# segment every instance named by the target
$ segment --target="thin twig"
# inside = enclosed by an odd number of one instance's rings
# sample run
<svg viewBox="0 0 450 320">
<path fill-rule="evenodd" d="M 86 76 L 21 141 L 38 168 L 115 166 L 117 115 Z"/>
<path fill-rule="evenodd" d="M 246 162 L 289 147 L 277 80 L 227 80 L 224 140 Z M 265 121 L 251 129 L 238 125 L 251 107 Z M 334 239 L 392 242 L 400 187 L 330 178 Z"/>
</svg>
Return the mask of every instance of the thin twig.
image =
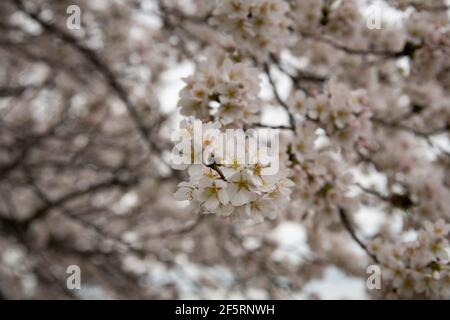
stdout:
<svg viewBox="0 0 450 320">
<path fill-rule="evenodd" d="M 271 84 L 274 95 L 277 101 L 283 109 L 287 112 L 289 118 L 290 126 L 294 131 L 295 128 L 295 121 L 294 116 L 290 113 L 289 108 L 289 106 L 284 101 L 279 94 L 275 83 L 272 77 L 270 72 L 270 68 L 268 64 L 264 64 L 264 69 L 268 77 L 270 84 Z"/>
<path fill-rule="evenodd" d="M 358 237 L 354 231 L 348 218 L 344 209 L 340 207 L 339 209 L 339 213 L 341 221 L 343 225 L 348 232 L 352 238 L 367 254 L 369 256 L 377 263 L 379 263 L 379 262 L 376 256 L 369 251 L 367 247 Z"/>
</svg>

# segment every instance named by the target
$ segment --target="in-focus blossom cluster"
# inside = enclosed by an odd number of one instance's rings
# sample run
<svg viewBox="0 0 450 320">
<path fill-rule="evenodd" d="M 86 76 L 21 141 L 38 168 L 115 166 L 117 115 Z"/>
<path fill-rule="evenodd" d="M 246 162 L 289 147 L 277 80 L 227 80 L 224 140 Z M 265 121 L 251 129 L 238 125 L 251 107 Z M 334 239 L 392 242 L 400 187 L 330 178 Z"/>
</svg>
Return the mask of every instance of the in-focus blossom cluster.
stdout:
<svg viewBox="0 0 450 320">
<path fill-rule="evenodd" d="M 237 63 L 230 59 L 226 58 L 210 59 L 200 63 L 195 74 L 185 79 L 186 86 L 180 93 L 179 105 L 181 114 L 187 116 L 193 116 L 204 121 L 208 121 L 212 119 L 220 119 L 222 124 L 227 125 L 239 126 L 245 123 L 251 123 L 257 120 L 259 84 L 257 70 L 246 63 L 242 62 Z"/>
<path fill-rule="evenodd" d="M 221 1 L 217 1 L 217 6 L 214 12 L 213 24 L 218 25 L 220 29 L 233 38 L 237 46 L 246 53 L 250 53 L 263 60 L 267 59 L 268 54 L 278 52 L 286 44 L 288 37 L 288 27 L 290 22 L 287 16 L 289 9 L 289 5 L 287 1 L 279 0 L 225 0 Z"/>
<path fill-rule="evenodd" d="M 190 179 L 179 184 L 178 189 L 174 196 L 179 201 L 186 200 L 190 201 L 190 207 L 199 213 L 206 213 L 250 219 L 256 221 L 262 221 L 265 217 L 273 218 L 286 206 L 290 199 L 291 188 L 293 184 L 288 178 L 289 170 L 281 169 L 274 172 L 267 161 L 269 152 L 267 148 L 258 143 L 255 137 L 245 134 L 242 129 L 237 129 L 227 142 L 218 141 L 224 136 L 220 134 L 221 124 L 217 122 L 210 122 L 203 125 L 203 136 L 199 148 L 192 147 L 192 151 L 183 156 L 188 160 L 193 160 L 180 165 L 174 165 L 175 169 L 187 170 Z M 195 125 L 200 120 L 191 117 L 181 123 L 182 136 L 193 134 Z M 236 135 L 245 137 L 244 141 L 236 139 Z M 224 152 L 217 147 L 228 146 Z M 202 150 L 201 153 L 194 153 L 194 149 Z M 192 139 L 196 140 L 193 135 Z"/>
<path fill-rule="evenodd" d="M 450 246 L 448 241 L 448 237 L 450 232 L 450 225 L 446 223 L 441 219 L 434 223 L 427 221 L 424 224 L 424 228 L 418 231 L 417 240 L 410 242 L 402 242 L 401 240 L 389 241 L 383 241 L 379 239 L 374 240 L 369 244 L 369 249 L 377 258 L 382 267 L 382 290 L 387 292 L 389 298 L 426 298 L 431 299 L 448 298 L 450 295 L 450 273 L 449 258 Z"/>
</svg>

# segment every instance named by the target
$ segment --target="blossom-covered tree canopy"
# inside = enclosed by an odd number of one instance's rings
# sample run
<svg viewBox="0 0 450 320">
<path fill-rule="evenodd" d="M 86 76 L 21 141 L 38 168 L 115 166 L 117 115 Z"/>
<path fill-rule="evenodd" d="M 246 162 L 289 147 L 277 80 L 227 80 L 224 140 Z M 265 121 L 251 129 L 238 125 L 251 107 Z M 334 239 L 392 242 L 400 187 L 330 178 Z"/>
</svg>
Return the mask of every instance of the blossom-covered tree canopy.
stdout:
<svg viewBox="0 0 450 320">
<path fill-rule="evenodd" d="M 341 276 L 362 286 L 358 298 L 397 299 L 450 299 L 450 3 L 445 0 L 114 0 L 90 1 L 2 0 L 0 10 L 0 298 L 326 298 L 323 292 L 315 292 L 310 284 L 323 280 L 330 270 L 337 270 Z M 66 287 L 67 266 L 76 265 L 82 270 L 81 290 Z M 368 266 L 376 266 L 381 272 L 381 285 L 373 290 L 368 281 Z"/>
</svg>

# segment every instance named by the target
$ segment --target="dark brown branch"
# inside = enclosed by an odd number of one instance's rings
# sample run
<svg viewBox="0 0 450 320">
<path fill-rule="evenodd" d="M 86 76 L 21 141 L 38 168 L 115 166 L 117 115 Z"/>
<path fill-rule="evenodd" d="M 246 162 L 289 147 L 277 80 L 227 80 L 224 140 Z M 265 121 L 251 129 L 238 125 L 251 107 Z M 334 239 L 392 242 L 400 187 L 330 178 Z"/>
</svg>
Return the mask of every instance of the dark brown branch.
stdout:
<svg viewBox="0 0 450 320">
<path fill-rule="evenodd" d="M 206 218 L 206 215 L 199 214 L 194 220 L 187 223 L 183 226 L 178 228 L 166 230 L 158 233 L 156 234 L 152 234 L 145 237 L 145 239 L 164 239 L 168 237 L 174 236 L 178 236 L 186 234 L 192 231 L 199 226 L 202 221 Z"/>
<path fill-rule="evenodd" d="M 422 11 L 437 12 L 435 13 L 441 12 L 446 13 L 444 12 L 450 9 L 450 5 L 442 4 L 444 5 L 430 5 L 423 3 L 415 3 L 412 1 L 409 3 L 403 4 L 400 6 L 395 3 L 395 1 L 390 0 L 386 0 L 386 2 L 396 7 L 400 7 L 400 9 L 406 9 L 406 7 L 411 7 L 415 9 L 417 11 Z"/>
<path fill-rule="evenodd" d="M 385 196 L 376 190 L 370 189 L 365 187 L 359 183 L 356 183 L 356 186 L 364 192 L 374 196 L 381 200 L 386 201 L 384 202 L 389 202 L 389 198 Z"/>
<path fill-rule="evenodd" d="M 17 86 L 15 87 L 1 87 L 0 90 L 0 98 L 7 97 L 16 97 L 22 95 L 23 93 L 27 88 L 28 87 L 21 86 Z"/>
<path fill-rule="evenodd" d="M 227 181 L 227 180 L 223 173 L 220 169 L 216 163 L 212 163 L 212 164 L 206 166 L 208 167 L 215 171 L 220 176 L 222 180 Z"/>
<path fill-rule="evenodd" d="M 295 129 L 295 121 L 294 116 L 290 113 L 289 108 L 289 106 L 283 100 L 279 94 L 275 83 L 272 77 L 270 72 L 270 68 L 268 64 L 264 64 L 264 69 L 266 74 L 267 74 L 270 84 L 271 84 L 274 95 L 277 101 L 280 105 L 287 113 L 289 118 L 290 126 L 294 131 Z"/>
<path fill-rule="evenodd" d="M 348 232 L 352 238 L 367 254 L 369 256 L 377 263 L 379 262 L 376 256 L 369 251 L 367 247 L 359 238 L 356 234 L 352 227 L 352 226 L 348 218 L 344 209 L 343 208 L 339 208 L 339 213 L 341 221 L 343 225 Z"/>
<path fill-rule="evenodd" d="M 303 37 L 327 44 L 338 50 L 342 51 L 350 55 L 362 55 L 364 56 L 369 55 L 378 56 L 386 58 L 399 58 L 407 56 L 411 58 L 416 50 L 422 47 L 422 45 L 416 45 L 412 43 L 407 42 L 404 47 L 401 51 L 380 50 L 372 49 L 361 49 L 351 48 L 337 42 L 332 39 L 325 37 L 321 37 L 308 33 L 300 32 Z"/>
<path fill-rule="evenodd" d="M 449 133 L 450 131 L 449 125 L 441 128 L 436 128 L 427 132 L 421 131 L 401 123 L 395 122 L 389 122 L 379 118 L 372 118 L 373 122 L 385 127 L 410 133 L 418 137 L 424 139 L 428 143 L 430 147 L 435 148 L 443 155 L 450 157 L 450 152 L 443 149 L 435 144 L 432 140 L 432 136 L 444 133 Z"/>
<path fill-rule="evenodd" d="M 319 84 L 323 84 L 324 82 L 328 80 L 328 78 L 317 75 L 307 71 L 296 69 L 296 74 L 292 74 L 286 70 L 282 66 L 279 58 L 273 54 L 272 55 L 271 53 L 270 58 L 273 63 L 277 65 L 278 69 L 289 77 L 290 77 L 293 82 L 297 85 L 298 85 L 300 81 L 311 82 Z"/>
<path fill-rule="evenodd" d="M 280 125 L 273 125 L 275 126 L 259 123 L 255 125 L 256 127 L 272 129 L 288 130 L 292 130 L 294 129 L 290 126 Z"/>
<path fill-rule="evenodd" d="M 385 127 L 389 127 L 390 128 L 399 130 L 409 132 L 419 137 L 425 138 L 429 138 L 430 136 L 439 134 L 447 132 L 450 129 L 446 126 L 441 128 L 437 128 L 427 132 L 421 131 L 398 122 L 389 122 L 379 118 L 372 118 L 372 121 Z"/>
</svg>

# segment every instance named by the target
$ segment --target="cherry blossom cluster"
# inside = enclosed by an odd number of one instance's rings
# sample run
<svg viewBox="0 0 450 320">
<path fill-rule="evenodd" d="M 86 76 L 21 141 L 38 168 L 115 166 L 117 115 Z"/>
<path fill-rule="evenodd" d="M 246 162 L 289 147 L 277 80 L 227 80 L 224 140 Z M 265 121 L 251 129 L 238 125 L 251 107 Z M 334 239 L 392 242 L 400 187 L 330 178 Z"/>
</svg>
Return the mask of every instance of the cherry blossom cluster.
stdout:
<svg viewBox="0 0 450 320">
<path fill-rule="evenodd" d="M 296 19 L 292 19 L 299 30 L 305 30 L 309 32 L 315 32 L 320 24 L 322 17 L 322 10 L 324 6 L 324 0 L 296 0 L 292 2 L 293 4 L 293 12 Z"/>
<path fill-rule="evenodd" d="M 344 149 L 350 149 L 358 142 L 368 143 L 367 138 L 371 125 L 370 119 L 371 115 L 367 101 L 366 93 L 362 90 L 350 91 L 347 87 L 332 79 L 328 84 L 326 92 L 309 97 L 302 91 L 297 91 L 291 98 L 289 104 L 291 114 L 297 115 L 304 119 L 315 122 L 317 126 L 325 130 L 330 139 L 332 144 L 337 145 Z"/>
<path fill-rule="evenodd" d="M 359 26 L 363 25 L 364 21 L 359 11 L 357 2 L 353 1 L 342 1 L 340 5 L 334 10 L 331 10 L 327 18 L 326 25 L 327 29 L 336 36 L 346 37 L 353 36 L 358 33 L 358 31 L 362 29 Z"/>
<path fill-rule="evenodd" d="M 441 217 L 446 219 L 450 219 L 450 191 L 446 185 L 447 181 L 442 177 L 445 177 L 445 172 L 434 168 L 432 169 L 424 167 L 426 168 L 411 168 L 411 173 L 405 180 L 405 185 L 409 188 L 412 205 L 411 212 L 415 213 L 411 216 L 411 222 L 416 225 L 418 225 L 425 219 L 437 219 Z"/>
<path fill-rule="evenodd" d="M 186 85 L 180 93 L 180 99 L 178 104 L 181 114 L 187 116 L 194 116 L 199 119 L 206 121 L 213 119 L 220 119 L 222 124 L 227 125 L 239 126 L 245 123 L 251 123 L 257 120 L 259 86 L 257 69 L 244 62 L 235 62 L 229 58 L 225 57 L 200 62 L 199 66 L 194 75 L 190 76 L 185 79 Z"/>
<path fill-rule="evenodd" d="M 222 1 L 218 1 L 214 14 L 213 24 L 218 25 L 221 30 L 232 37 L 239 49 L 247 53 L 254 55 L 263 60 L 266 59 L 269 53 L 279 52 L 280 48 L 284 47 L 288 38 L 288 27 L 291 21 L 286 17 L 289 10 L 289 5 L 286 1 L 280 0 L 226 0 Z"/>
<path fill-rule="evenodd" d="M 199 143 L 194 136 L 195 126 L 201 123 L 200 120 L 191 117 L 181 122 L 181 137 L 191 141 L 194 146 L 187 148 L 188 152 L 182 155 L 186 162 L 172 166 L 176 169 L 187 170 L 190 180 L 180 183 L 174 195 L 175 199 L 181 201 L 185 200 L 189 201 L 190 207 L 199 213 L 207 213 L 225 216 L 261 221 L 265 218 L 273 218 L 288 204 L 293 183 L 288 177 L 289 171 L 283 168 L 273 171 L 267 157 L 269 150 L 257 142 L 256 138 L 250 135 L 246 135 L 242 129 L 235 129 L 233 137 L 228 137 L 227 141 L 221 141 L 227 135 L 222 135 L 220 122 L 210 122 L 202 125 L 202 137 Z M 235 139 L 236 135 L 245 136 L 245 141 Z M 223 150 L 218 150 L 224 146 L 230 147 Z M 181 151 L 183 144 L 182 145 L 177 151 Z M 196 148 L 200 151 L 195 153 Z"/>
<path fill-rule="evenodd" d="M 319 138 L 316 125 L 310 121 L 297 125 L 296 134 L 292 141 L 288 147 L 287 153 L 290 154 L 289 160 L 293 173 L 292 179 L 295 184 L 293 191 L 294 205 L 302 214 L 318 213 L 318 218 L 327 224 L 335 222 L 339 219 L 338 213 L 341 207 L 350 212 L 354 212 L 357 207 L 357 200 L 348 196 L 349 187 L 353 182 L 352 176 L 346 169 L 344 164 L 339 159 L 336 153 L 329 148 L 317 147 L 317 143 Z"/>
<path fill-rule="evenodd" d="M 382 135 L 385 140 L 382 148 L 373 156 L 373 160 L 379 168 L 383 168 L 387 172 L 397 175 L 402 187 L 398 194 L 400 193 L 402 201 L 396 201 L 395 206 L 403 210 L 407 210 L 408 216 L 407 223 L 411 226 L 416 227 L 421 225 L 424 219 L 434 221 L 440 218 L 450 220 L 450 190 L 448 189 L 449 177 L 448 173 L 449 159 L 445 158 L 439 161 L 442 164 L 435 166 L 430 166 L 427 158 L 422 155 L 427 153 L 426 146 L 418 144 L 414 137 L 404 132 L 399 132 L 388 135 Z"/>
<path fill-rule="evenodd" d="M 416 241 L 404 242 L 400 240 L 394 241 L 382 241 L 378 239 L 373 240 L 369 245 L 369 249 L 377 258 L 382 267 L 382 288 L 387 294 L 387 298 L 422 298 L 435 299 L 450 298 L 450 273 L 449 258 L 450 246 L 448 241 L 448 237 L 450 232 L 450 225 L 446 223 L 441 219 L 434 223 L 427 221 L 424 224 L 424 228 L 418 231 Z"/>
</svg>

